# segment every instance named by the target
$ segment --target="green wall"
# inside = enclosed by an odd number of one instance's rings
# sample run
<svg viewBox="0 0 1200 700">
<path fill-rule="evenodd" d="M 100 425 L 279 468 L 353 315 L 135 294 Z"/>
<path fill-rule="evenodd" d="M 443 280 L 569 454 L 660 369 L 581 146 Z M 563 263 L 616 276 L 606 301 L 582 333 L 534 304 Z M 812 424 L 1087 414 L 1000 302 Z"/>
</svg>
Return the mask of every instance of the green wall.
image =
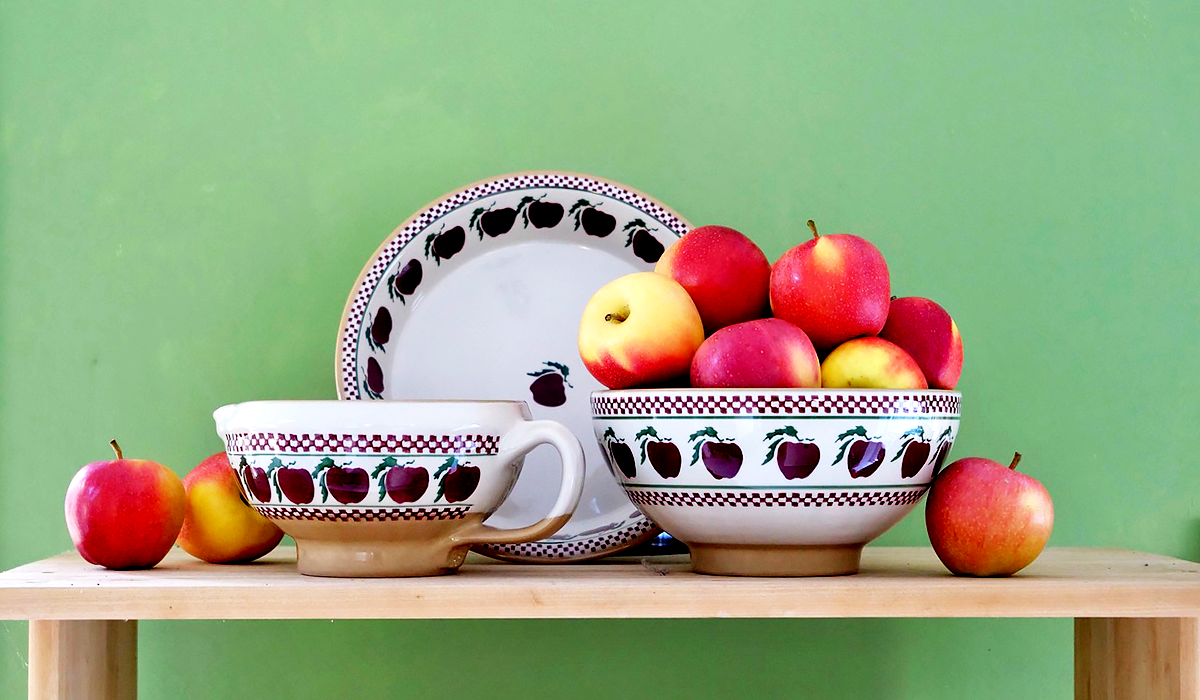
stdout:
<svg viewBox="0 0 1200 700">
<path fill-rule="evenodd" d="M 1200 560 L 1200 491 L 1191 439 L 1200 419 L 1198 235 L 1200 203 L 1200 4 L 1186 1 L 883 4 L 858 2 L 352 2 L 0 2 L 0 569 L 70 548 L 61 510 L 66 483 L 81 464 L 105 457 L 114 435 L 132 456 L 156 458 L 182 473 L 220 447 L 209 414 L 216 405 L 258 397 L 332 397 L 334 337 L 343 303 L 361 266 L 397 223 L 438 195 L 482 177 L 529 168 L 571 169 L 615 179 L 661 198 L 695 223 L 724 223 L 747 231 L 773 259 L 805 234 L 803 219 L 871 238 L 889 259 L 896 294 L 936 297 L 953 313 L 965 337 L 964 418 L 955 454 L 1008 458 L 1015 449 L 1056 498 L 1057 522 L 1051 545 L 1125 546 Z M 1063 698 L 1071 686 L 1071 624 L 1064 620 L 264 622 L 146 623 L 141 626 L 141 689 L 145 698 L 312 697 L 419 697 L 483 688 L 495 698 L 724 697 Z M 7 621 L 0 642 L 0 698 L 23 696 L 26 625 Z M 887 544 L 927 544 L 919 509 L 881 540 Z"/>
</svg>

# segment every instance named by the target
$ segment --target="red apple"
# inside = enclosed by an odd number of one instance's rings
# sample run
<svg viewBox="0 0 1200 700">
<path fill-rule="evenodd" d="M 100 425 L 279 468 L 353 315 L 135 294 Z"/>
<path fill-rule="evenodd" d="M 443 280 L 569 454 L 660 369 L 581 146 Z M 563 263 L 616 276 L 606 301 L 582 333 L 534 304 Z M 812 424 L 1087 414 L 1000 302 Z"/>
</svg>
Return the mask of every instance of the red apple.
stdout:
<svg viewBox="0 0 1200 700">
<path fill-rule="evenodd" d="M 941 389 L 954 389 L 960 379 L 963 363 L 963 345 L 959 330 L 949 314 L 934 301 L 920 297 L 904 297 L 892 300 L 886 322 L 879 336 L 905 349 L 919 365 L 930 387 Z"/>
<path fill-rule="evenodd" d="M 935 478 L 926 503 L 926 523 L 930 541 L 939 559 L 956 575 L 985 576 L 1007 576 L 1017 572 L 1035 560 L 1045 547 L 1052 529 L 1054 513 L 1051 497 L 1043 485 L 1033 477 L 1015 470 L 1021 456 L 1017 452 L 1009 466 L 984 458 L 964 458 L 954 462 Z"/>
<path fill-rule="evenodd" d="M 717 331 L 703 342 L 692 359 L 690 378 L 692 387 L 736 388 L 740 387 L 783 388 L 819 387 L 821 383 L 820 363 L 812 344 L 804 332 L 792 324 L 777 318 L 767 318 L 748 321 L 725 327 Z"/>
<path fill-rule="evenodd" d="M 737 323 L 770 316 L 768 295 L 771 266 L 764 253 L 751 239 L 735 229 L 722 226 L 711 225 L 693 229 L 670 245 L 656 263 L 655 271 L 672 278 L 683 286 L 694 301 L 704 325 L 705 333 L 710 335 L 719 329 Z"/>
<path fill-rule="evenodd" d="M 838 346 L 826 357 L 821 366 L 822 386 L 826 388 L 918 389 L 928 389 L 926 380 L 915 360 L 897 345 L 877 337 L 863 337 L 847 341 Z"/>
<path fill-rule="evenodd" d="M 693 355 L 704 339 L 703 324 L 695 305 L 685 289 L 671 278 L 652 272 L 626 274 L 605 285 L 593 295 L 583 311 L 578 338 L 580 357 L 588 371 L 603 385 L 613 389 L 650 385 L 661 385 L 687 378 Z"/>
<path fill-rule="evenodd" d="M 186 475 L 182 481 L 188 499 L 184 521 L 177 542 L 184 550 L 196 558 L 212 563 L 238 563 L 252 561 L 266 554 L 278 545 L 284 534 L 277 526 L 250 506 L 243 495 L 226 453 L 222 451 L 208 457 Z"/>
<path fill-rule="evenodd" d="M 889 272 L 882 254 L 867 240 L 851 234 L 818 235 L 815 223 L 808 221 L 814 238 L 786 251 L 773 265 L 769 286 L 770 305 L 774 316 L 789 321 L 804 330 L 818 351 L 823 353 L 851 338 L 877 335 L 886 321 L 891 293 Z"/>
<path fill-rule="evenodd" d="M 86 561 L 112 569 L 141 569 L 154 567 L 167 555 L 179 534 L 184 518 L 187 495 L 180 479 L 171 469 L 153 461 L 126 459 L 114 439 L 111 443 L 117 459 L 86 464 L 76 473 L 68 487 L 65 500 L 65 514 L 68 531 L 75 548 Z"/>
</svg>

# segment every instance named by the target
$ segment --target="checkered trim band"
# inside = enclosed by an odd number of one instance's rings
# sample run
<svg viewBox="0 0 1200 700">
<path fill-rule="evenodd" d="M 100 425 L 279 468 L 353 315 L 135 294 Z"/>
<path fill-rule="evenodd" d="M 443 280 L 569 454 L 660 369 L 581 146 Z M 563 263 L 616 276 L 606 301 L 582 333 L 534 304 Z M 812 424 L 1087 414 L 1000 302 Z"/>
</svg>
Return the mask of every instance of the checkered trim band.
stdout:
<svg viewBox="0 0 1200 700">
<path fill-rule="evenodd" d="M 691 492 L 664 490 L 627 490 L 632 502 L 639 505 L 653 506 L 758 507 L 892 506 L 906 506 L 917 502 L 926 491 L 926 487 L 889 491 L 856 491 L 840 490 L 824 492 L 719 492 L 709 491 Z"/>
<path fill-rule="evenodd" d="M 397 454 L 415 453 L 426 454 L 491 455 L 498 453 L 499 435 L 398 435 L 251 433 L 233 433 L 227 437 L 228 451 L 232 453 L 260 452 L 283 453 L 342 453 Z"/>
<path fill-rule="evenodd" d="M 644 415 L 863 415 L 957 415 L 960 410 L 960 395 L 956 393 L 923 393 L 903 394 L 847 393 L 841 394 L 796 392 L 775 394 L 727 394 L 716 396 L 665 393 L 661 394 L 624 396 L 592 396 L 593 415 L 600 416 Z"/>
<path fill-rule="evenodd" d="M 360 332 L 371 296 L 391 264 L 409 242 L 433 222 L 467 203 L 486 197 L 511 191 L 538 187 L 583 190 L 624 202 L 651 216 L 678 236 L 682 236 L 689 228 L 687 222 L 658 202 L 618 184 L 591 177 L 564 173 L 545 172 L 502 176 L 487 180 L 449 195 L 417 214 L 405 225 L 393 232 L 370 266 L 348 305 L 343 334 L 339 340 L 339 358 L 338 387 L 343 399 L 362 399 L 358 371 L 355 364 Z"/>
<path fill-rule="evenodd" d="M 479 549 L 485 554 L 493 552 L 503 555 L 544 559 L 575 559 L 603 554 L 637 539 L 654 528 L 652 523 L 643 519 L 630 527 L 612 531 L 594 537 L 565 541 L 537 541 L 528 543 L 493 545 Z"/>
<path fill-rule="evenodd" d="M 278 520 L 308 520 L 345 522 L 350 521 L 362 522 L 452 520 L 461 519 L 469 512 L 471 506 L 457 506 L 442 508 L 361 508 L 357 509 L 345 508 L 314 508 L 294 506 L 283 507 L 255 505 L 255 509 L 265 517 Z"/>
</svg>

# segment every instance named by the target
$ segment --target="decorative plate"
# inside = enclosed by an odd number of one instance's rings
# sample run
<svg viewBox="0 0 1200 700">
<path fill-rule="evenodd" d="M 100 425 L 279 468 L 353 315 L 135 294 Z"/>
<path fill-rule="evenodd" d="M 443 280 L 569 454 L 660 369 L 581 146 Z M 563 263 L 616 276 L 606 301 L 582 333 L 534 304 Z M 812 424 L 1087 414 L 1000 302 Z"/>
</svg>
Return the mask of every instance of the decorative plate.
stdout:
<svg viewBox="0 0 1200 700">
<path fill-rule="evenodd" d="M 507 175 L 478 182 L 433 202 L 396 229 L 366 263 L 348 299 L 339 330 L 336 373 L 340 399 L 460 398 L 525 400 L 534 417 L 563 422 L 581 440 L 587 464 L 583 499 L 570 521 L 552 538 L 518 545 L 480 547 L 477 551 L 497 558 L 522 561 L 577 561 L 609 555 L 651 538 L 659 531 L 633 505 L 606 465 L 591 428 L 590 393 L 602 388 L 578 359 L 577 337 L 580 314 L 595 290 L 621 275 L 651 269 L 667 245 L 688 230 L 689 224 L 661 203 L 622 185 L 591 176 L 558 172 L 536 172 Z M 557 490 L 559 465 L 552 449 L 540 447 L 529 454 L 511 495 L 488 522 L 501 527 L 517 527 L 535 522 L 549 510 Z"/>
</svg>

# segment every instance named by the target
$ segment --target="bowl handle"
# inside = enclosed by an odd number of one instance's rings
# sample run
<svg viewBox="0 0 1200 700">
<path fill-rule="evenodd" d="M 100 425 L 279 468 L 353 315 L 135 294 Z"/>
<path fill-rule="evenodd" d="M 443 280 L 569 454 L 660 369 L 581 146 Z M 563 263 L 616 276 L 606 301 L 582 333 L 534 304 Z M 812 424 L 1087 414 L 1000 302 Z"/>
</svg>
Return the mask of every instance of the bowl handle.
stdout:
<svg viewBox="0 0 1200 700">
<path fill-rule="evenodd" d="M 525 527 L 510 529 L 497 528 L 479 523 L 454 533 L 450 539 L 457 544 L 508 544 L 535 541 L 552 535 L 565 525 L 577 507 L 582 494 L 584 478 L 584 456 L 581 444 L 571 431 L 559 422 L 547 420 L 534 420 L 518 422 L 501 440 L 502 450 L 511 452 L 510 460 L 515 460 L 540 444 L 550 444 L 559 452 L 562 466 L 562 477 L 560 490 L 549 514 L 534 524 Z"/>
</svg>

